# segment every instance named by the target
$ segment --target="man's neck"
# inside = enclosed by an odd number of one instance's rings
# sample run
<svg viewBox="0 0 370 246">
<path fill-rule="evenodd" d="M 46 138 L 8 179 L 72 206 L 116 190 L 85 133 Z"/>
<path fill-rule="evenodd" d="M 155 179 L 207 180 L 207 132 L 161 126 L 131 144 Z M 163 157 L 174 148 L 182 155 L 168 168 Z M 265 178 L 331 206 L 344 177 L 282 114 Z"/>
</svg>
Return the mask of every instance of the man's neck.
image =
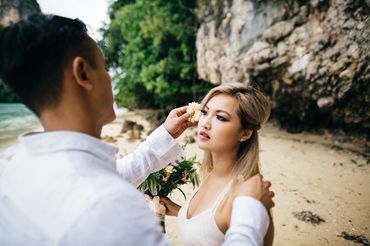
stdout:
<svg viewBox="0 0 370 246">
<path fill-rule="evenodd" d="M 47 109 L 43 110 L 40 116 L 40 119 L 45 131 L 73 131 L 82 133 L 98 138 L 100 138 L 102 127 L 98 125 L 96 121 L 92 119 L 82 111 L 77 113 L 75 108 L 67 111 L 60 109 Z"/>
</svg>

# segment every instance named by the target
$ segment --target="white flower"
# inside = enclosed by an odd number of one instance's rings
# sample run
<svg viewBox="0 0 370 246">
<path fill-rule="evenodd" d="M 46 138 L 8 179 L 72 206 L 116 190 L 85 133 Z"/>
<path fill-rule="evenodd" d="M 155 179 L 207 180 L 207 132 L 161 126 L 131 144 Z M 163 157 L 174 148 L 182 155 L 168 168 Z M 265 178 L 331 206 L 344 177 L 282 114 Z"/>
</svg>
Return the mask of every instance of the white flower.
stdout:
<svg viewBox="0 0 370 246">
<path fill-rule="evenodd" d="M 193 116 L 189 118 L 189 121 L 194 123 L 195 122 L 199 121 L 199 119 L 201 115 L 201 105 L 195 102 L 192 102 L 188 104 L 187 108 L 187 112 L 189 112 L 189 110 L 192 110 L 194 112 Z"/>
<path fill-rule="evenodd" d="M 173 170 L 173 167 L 174 166 L 170 165 L 165 168 L 166 174 L 172 174 Z"/>
</svg>

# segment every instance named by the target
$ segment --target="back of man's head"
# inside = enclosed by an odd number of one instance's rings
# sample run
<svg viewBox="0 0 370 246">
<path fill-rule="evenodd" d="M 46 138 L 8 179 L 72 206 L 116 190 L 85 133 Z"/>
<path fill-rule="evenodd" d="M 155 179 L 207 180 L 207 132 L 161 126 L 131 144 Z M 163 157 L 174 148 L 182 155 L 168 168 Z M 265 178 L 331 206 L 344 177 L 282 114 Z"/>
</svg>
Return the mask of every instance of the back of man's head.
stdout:
<svg viewBox="0 0 370 246">
<path fill-rule="evenodd" d="M 92 43 L 88 36 L 85 24 L 77 19 L 71 19 L 58 16 L 46 15 L 39 14 L 30 17 L 0 31 L 0 76 L 16 93 L 29 108 L 39 115 L 41 110 L 46 107 L 52 107 L 58 105 L 63 87 L 64 71 L 67 65 L 74 57 L 79 56 L 83 57 L 89 62 L 91 66 L 95 67 L 95 60 L 92 49 Z"/>
</svg>

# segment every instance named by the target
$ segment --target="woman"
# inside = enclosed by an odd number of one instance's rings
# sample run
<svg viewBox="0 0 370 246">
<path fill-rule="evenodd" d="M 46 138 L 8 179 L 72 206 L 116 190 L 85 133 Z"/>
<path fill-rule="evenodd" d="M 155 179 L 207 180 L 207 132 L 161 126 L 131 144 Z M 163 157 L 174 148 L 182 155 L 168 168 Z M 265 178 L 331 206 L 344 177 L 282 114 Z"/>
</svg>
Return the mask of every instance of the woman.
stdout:
<svg viewBox="0 0 370 246">
<path fill-rule="evenodd" d="M 184 243 L 184 245 L 221 245 L 224 240 L 224 236 L 230 224 L 232 205 L 232 195 L 239 174 L 247 179 L 260 172 L 259 165 L 259 154 L 258 131 L 263 123 L 267 122 L 270 112 L 270 105 L 268 99 L 257 89 L 251 86 L 240 83 L 226 83 L 214 88 L 206 95 L 201 104 L 202 112 L 198 125 L 198 147 L 205 151 L 201 169 L 203 180 L 199 188 L 182 207 L 176 204 L 167 198 L 160 198 L 165 205 L 167 215 L 178 216 L 179 224 Z M 273 237 L 273 225 L 270 215 L 270 226 L 264 241 L 265 245 L 271 245 Z"/>
</svg>

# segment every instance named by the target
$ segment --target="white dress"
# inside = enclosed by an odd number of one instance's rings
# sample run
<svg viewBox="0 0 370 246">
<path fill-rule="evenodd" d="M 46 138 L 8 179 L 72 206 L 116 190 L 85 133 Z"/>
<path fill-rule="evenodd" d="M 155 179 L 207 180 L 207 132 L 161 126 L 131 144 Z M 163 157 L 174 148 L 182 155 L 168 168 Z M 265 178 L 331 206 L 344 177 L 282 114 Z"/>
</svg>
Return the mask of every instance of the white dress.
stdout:
<svg viewBox="0 0 370 246">
<path fill-rule="evenodd" d="M 218 207 L 231 187 L 231 181 L 221 192 L 217 197 L 211 207 L 196 215 L 189 219 L 187 219 L 187 213 L 190 202 L 199 189 L 195 192 L 193 194 L 181 208 L 178 214 L 178 221 L 184 245 L 187 246 L 197 245 L 198 246 L 202 245 L 207 246 L 211 245 L 213 246 L 222 245 L 225 239 L 225 235 L 218 227 L 215 220 L 215 215 Z"/>
</svg>

